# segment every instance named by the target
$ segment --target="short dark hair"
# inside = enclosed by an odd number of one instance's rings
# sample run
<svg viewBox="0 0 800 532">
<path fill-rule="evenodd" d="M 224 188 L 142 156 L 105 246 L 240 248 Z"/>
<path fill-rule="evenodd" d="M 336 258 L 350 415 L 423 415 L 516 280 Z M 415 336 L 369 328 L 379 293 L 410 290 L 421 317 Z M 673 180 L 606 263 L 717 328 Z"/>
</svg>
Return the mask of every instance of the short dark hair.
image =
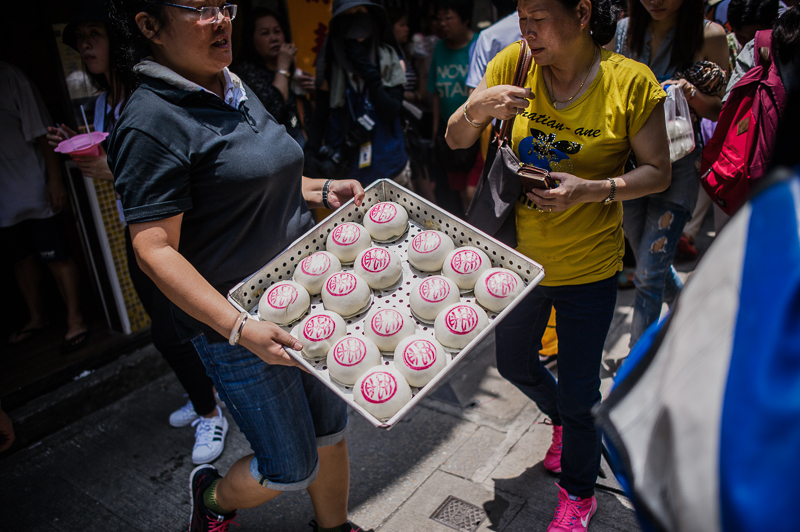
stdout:
<svg viewBox="0 0 800 532">
<path fill-rule="evenodd" d="M 138 84 L 138 80 L 132 68 L 145 57 L 149 56 L 152 52 L 149 39 L 142 34 L 135 20 L 136 15 L 141 12 L 146 12 L 156 20 L 155 29 L 158 34 L 167 24 L 166 6 L 149 0 L 107 0 L 112 29 L 120 37 L 114 45 L 117 50 L 113 51 L 120 59 L 119 71 L 127 88 L 132 91 Z"/>
<path fill-rule="evenodd" d="M 390 22 L 393 27 L 397 23 L 404 18 L 408 19 L 408 13 L 406 10 L 397 8 L 391 8 L 387 10 L 387 14 Z"/>
<path fill-rule="evenodd" d="M 741 29 L 745 26 L 750 25 L 760 26 L 764 28 L 771 28 L 778 16 L 779 0 L 731 0 L 729 4 L 727 13 L 730 26 L 735 30 Z"/>
<path fill-rule="evenodd" d="M 469 25 L 471 24 L 472 17 L 474 8 L 474 4 L 472 0 L 436 0 L 434 3 L 434 8 L 435 12 L 442 10 L 451 10 L 457 14 L 462 21 Z"/>
<path fill-rule="evenodd" d="M 697 0 L 684 0 L 678 12 L 677 20 L 670 59 L 670 66 L 679 69 L 687 67 L 694 62 L 695 55 L 702 48 L 704 41 L 704 2 Z M 629 16 L 629 22 L 627 38 L 627 45 L 635 57 L 641 56 L 643 48 L 645 35 L 651 16 L 639 0 L 629 0 L 628 12 Z"/>
<path fill-rule="evenodd" d="M 236 64 L 246 61 L 259 64 L 262 64 L 264 60 L 258 54 L 253 43 L 253 39 L 255 31 L 256 23 L 259 19 L 266 17 L 273 17 L 278 23 L 285 37 L 285 42 L 291 42 L 291 36 L 288 24 L 283 18 L 279 16 L 273 11 L 264 7 L 254 7 L 247 15 L 244 19 L 244 25 L 242 33 L 241 47 L 236 59 Z"/>
<path fill-rule="evenodd" d="M 775 22 L 772 34 L 772 47 L 774 55 L 774 59 L 785 88 L 787 105 L 785 110 L 780 117 L 771 167 L 782 166 L 794 166 L 800 163 L 800 153 L 797 149 L 796 128 L 800 120 L 800 31 L 800 6 L 793 6 L 785 11 Z"/>
<path fill-rule="evenodd" d="M 791 64 L 800 62 L 800 6 L 796 5 L 786 10 L 775 22 L 772 34 L 772 47 L 775 58 L 779 65 L 786 65 L 787 67 Z M 793 65 L 794 72 L 797 73 L 800 66 Z M 795 76 L 791 83 L 797 83 L 797 77 Z M 784 85 L 789 84 L 784 79 Z"/>
</svg>

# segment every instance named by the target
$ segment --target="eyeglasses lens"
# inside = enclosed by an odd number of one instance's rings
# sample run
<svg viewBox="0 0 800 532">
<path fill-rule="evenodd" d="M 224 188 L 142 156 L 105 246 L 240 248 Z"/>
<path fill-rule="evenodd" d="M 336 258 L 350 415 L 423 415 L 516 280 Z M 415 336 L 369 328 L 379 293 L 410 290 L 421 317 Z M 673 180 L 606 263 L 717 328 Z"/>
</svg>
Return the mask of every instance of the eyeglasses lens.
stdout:
<svg viewBox="0 0 800 532">
<path fill-rule="evenodd" d="M 217 20 L 220 15 L 225 18 L 232 20 L 235 18 L 238 6 L 234 4 L 226 4 L 221 7 L 205 7 L 201 8 L 201 13 L 200 20 L 206 21 L 211 20 Z"/>
</svg>

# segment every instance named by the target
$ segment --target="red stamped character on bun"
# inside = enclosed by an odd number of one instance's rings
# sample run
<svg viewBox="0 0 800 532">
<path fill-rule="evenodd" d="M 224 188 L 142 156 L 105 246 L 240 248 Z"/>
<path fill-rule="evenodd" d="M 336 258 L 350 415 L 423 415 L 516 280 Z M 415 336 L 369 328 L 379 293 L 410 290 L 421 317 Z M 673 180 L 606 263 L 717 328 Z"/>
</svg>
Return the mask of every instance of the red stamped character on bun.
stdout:
<svg viewBox="0 0 800 532">
<path fill-rule="evenodd" d="M 305 274 L 317 276 L 327 272 L 331 265 L 330 257 L 322 253 L 318 253 L 305 258 L 301 263 L 301 269 Z"/>
<path fill-rule="evenodd" d="M 391 261 L 390 253 L 384 248 L 377 247 L 368 249 L 362 256 L 361 261 L 361 266 L 367 271 L 374 273 L 380 272 L 386 269 L 389 265 Z"/>
<path fill-rule="evenodd" d="M 298 293 L 294 286 L 287 284 L 282 285 L 276 285 L 271 288 L 267 296 L 267 301 L 270 306 L 277 309 L 284 309 L 297 300 Z"/>
<path fill-rule="evenodd" d="M 315 341 L 322 341 L 331 337 L 335 330 L 335 321 L 330 317 L 324 314 L 322 315 L 311 316 L 306 322 L 303 329 L 304 336 L 310 340 Z"/>
<path fill-rule="evenodd" d="M 387 337 L 394 335 L 402 329 L 404 322 L 402 315 L 397 311 L 390 309 L 385 309 L 377 312 L 373 317 L 371 321 L 371 325 L 373 332 L 380 336 Z"/>
<path fill-rule="evenodd" d="M 403 353 L 403 359 L 406 365 L 410 368 L 418 371 L 426 369 L 433 365 L 436 360 L 436 348 L 430 341 L 424 340 L 416 340 L 408 344 Z"/>
<path fill-rule="evenodd" d="M 394 219 L 397 214 L 397 209 L 392 203 L 379 203 L 370 209 L 369 214 L 369 218 L 374 222 L 379 224 L 386 223 Z"/>
<path fill-rule="evenodd" d="M 460 335 L 468 334 L 474 330 L 478 324 L 478 313 L 472 308 L 465 305 L 461 305 L 453 308 L 445 315 L 445 325 L 452 333 Z"/>
<path fill-rule="evenodd" d="M 331 276 L 326 283 L 326 289 L 331 295 L 338 296 L 344 296 L 352 292 L 355 288 L 357 284 L 357 278 L 352 274 L 348 272 L 340 272 Z"/>
<path fill-rule="evenodd" d="M 366 346 L 363 341 L 358 338 L 352 337 L 347 337 L 337 344 L 334 350 L 334 358 L 339 365 L 350 367 L 358 364 L 364 360 L 367 350 Z"/>
<path fill-rule="evenodd" d="M 332 237 L 335 243 L 341 246 L 351 245 L 359 239 L 361 232 L 360 226 L 351 223 L 347 223 L 337 226 L 332 233 Z"/>
<path fill-rule="evenodd" d="M 447 298 L 450 292 L 450 286 L 443 278 L 437 277 L 429 277 L 421 282 L 419 289 L 420 296 L 427 302 L 432 303 L 437 303 L 442 301 Z"/>
<path fill-rule="evenodd" d="M 512 275 L 506 272 L 495 272 L 488 276 L 485 281 L 486 288 L 489 293 L 495 297 L 500 298 L 506 298 L 517 289 L 517 279 Z"/>
<path fill-rule="evenodd" d="M 412 248 L 419 253 L 428 253 L 438 249 L 441 244 L 441 238 L 438 233 L 431 231 L 428 231 L 417 234 L 412 240 Z"/>
<path fill-rule="evenodd" d="M 387 372 L 378 371 L 367 376 L 363 381 L 361 387 L 362 394 L 367 401 L 377 404 L 385 402 L 391 399 L 395 394 L 397 390 L 397 382 L 394 376 Z"/>
<path fill-rule="evenodd" d="M 483 262 L 480 255 L 473 250 L 465 249 L 455 253 L 451 260 L 451 266 L 454 271 L 460 274 L 464 275 L 472 273 L 478 270 Z"/>
</svg>

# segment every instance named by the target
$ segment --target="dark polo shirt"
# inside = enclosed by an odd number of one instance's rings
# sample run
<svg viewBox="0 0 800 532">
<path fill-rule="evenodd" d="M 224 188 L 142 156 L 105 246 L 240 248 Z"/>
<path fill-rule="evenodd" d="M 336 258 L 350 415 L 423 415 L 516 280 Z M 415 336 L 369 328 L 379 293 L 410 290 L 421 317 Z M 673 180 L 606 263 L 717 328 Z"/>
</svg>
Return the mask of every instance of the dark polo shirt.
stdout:
<svg viewBox="0 0 800 532">
<path fill-rule="evenodd" d="M 302 196 L 303 152 L 299 146 L 274 119 L 246 86 L 248 98 L 236 109 L 206 91 L 186 91 L 156 79 L 144 76 L 126 106 L 109 140 L 108 161 L 115 178 L 115 188 L 121 197 L 126 221 L 131 224 L 153 221 L 183 214 L 179 251 L 216 290 L 225 295 L 231 287 L 263 266 L 314 225 L 312 216 Z M 211 330 L 177 309 L 176 318 L 193 330 L 181 332 L 188 337 Z"/>
</svg>

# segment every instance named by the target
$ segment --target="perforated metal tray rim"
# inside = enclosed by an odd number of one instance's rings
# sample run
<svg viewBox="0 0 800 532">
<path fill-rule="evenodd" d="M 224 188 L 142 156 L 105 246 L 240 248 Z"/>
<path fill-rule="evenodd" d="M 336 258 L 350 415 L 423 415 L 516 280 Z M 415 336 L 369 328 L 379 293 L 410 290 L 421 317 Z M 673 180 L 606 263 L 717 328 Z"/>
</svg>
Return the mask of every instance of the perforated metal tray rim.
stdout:
<svg viewBox="0 0 800 532">
<path fill-rule="evenodd" d="M 540 265 L 390 180 L 378 180 L 367 188 L 364 204 L 357 208 L 352 199 L 289 246 L 267 265 L 231 289 L 227 298 L 236 309 L 258 316 L 256 310 L 259 297 L 267 287 L 277 282 L 290 279 L 298 262 L 313 252 L 324 250 L 327 236 L 338 224 L 348 222 L 360 223 L 367 210 L 375 203 L 382 201 L 396 201 L 408 211 L 410 225 L 405 240 L 401 239 L 390 244 L 372 243 L 379 246 L 391 248 L 400 255 L 403 263 L 403 281 L 397 289 L 375 291 L 376 300 L 380 306 L 398 293 L 402 296 L 413 279 L 436 275 L 441 272 L 420 272 L 410 267 L 405 256 L 405 247 L 416 231 L 434 229 L 447 233 L 457 246 L 473 245 L 487 253 L 494 267 L 503 267 L 517 272 L 526 284 L 525 289 L 500 313 L 487 312 L 490 324 L 464 348 L 452 357 L 447 366 L 422 389 L 411 388 L 415 395 L 403 408 L 388 420 L 380 421 L 352 399 L 352 387 L 344 387 L 337 383 L 328 375 L 324 360 L 311 362 L 298 353 L 287 349 L 288 353 L 377 428 L 390 429 L 443 380 L 491 331 L 544 278 L 544 270 Z M 357 334 L 369 309 L 348 321 L 348 334 Z M 427 334 L 433 337 L 433 327 L 415 320 L 418 325 L 417 334 Z M 313 297 L 308 313 L 324 309 L 319 295 Z M 394 364 L 391 357 L 382 356 L 382 363 L 390 367 Z M 462 296 L 461 300 L 474 302 L 474 296 Z M 283 327 L 290 333 L 293 327 Z"/>
</svg>

